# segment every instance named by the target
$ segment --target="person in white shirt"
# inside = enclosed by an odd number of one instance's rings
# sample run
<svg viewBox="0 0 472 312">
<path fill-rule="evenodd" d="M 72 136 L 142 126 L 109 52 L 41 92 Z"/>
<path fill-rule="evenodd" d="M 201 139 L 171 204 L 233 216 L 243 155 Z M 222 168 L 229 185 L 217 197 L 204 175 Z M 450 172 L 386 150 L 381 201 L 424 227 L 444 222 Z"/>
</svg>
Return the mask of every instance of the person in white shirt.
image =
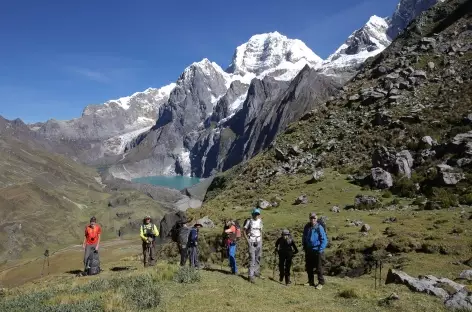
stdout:
<svg viewBox="0 0 472 312">
<path fill-rule="evenodd" d="M 244 225 L 244 229 L 243 234 L 248 243 L 250 259 L 249 268 L 249 280 L 251 283 L 255 283 L 255 277 L 258 277 L 262 279 L 260 272 L 260 265 L 262 254 L 262 238 L 263 224 L 261 218 L 261 214 L 260 209 L 256 208 L 252 210 L 252 218 L 247 220 Z"/>
</svg>

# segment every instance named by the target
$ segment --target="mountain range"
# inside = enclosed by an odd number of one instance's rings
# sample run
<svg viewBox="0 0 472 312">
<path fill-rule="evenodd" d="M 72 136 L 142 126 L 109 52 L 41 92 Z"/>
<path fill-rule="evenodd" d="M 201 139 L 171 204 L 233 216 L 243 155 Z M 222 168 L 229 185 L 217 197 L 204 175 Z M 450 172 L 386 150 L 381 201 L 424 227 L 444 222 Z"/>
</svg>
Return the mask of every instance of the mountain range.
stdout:
<svg viewBox="0 0 472 312">
<path fill-rule="evenodd" d="M 154 175 L 187 175 L 206 177 L 217 171 L 225 170 L 254 156 L 269 145 L 279 132 L 306 112 L 315 109 L 330 97 L 335 95 L 345 82 L 352 78 L 367 58 L 375 56 L 386 48 L 416 16 L 436 3 L 438 0 L 401 0 L 391 18 L 372 16 L 363 27 L 353 32 L 341 46 L 324 61 L 300 40 L 288 38 L 277 32 L 254 35 L 245 43 L 236 48 L 230 65 L 224 70 L 217 64 L 206 59 L 193 63 L 184 70 L 176 82 L 159 88 L 153 88 L 99 105 L 90 105 L 85 108 L 80 118 L 64 121 L 54 120 L 28 125 L 38 136 L 49 142 L 50 150 L 68 155 L 77 161 L 92 165 L 105 167 L 113 177 L 126 179 Z"/>
</svg>

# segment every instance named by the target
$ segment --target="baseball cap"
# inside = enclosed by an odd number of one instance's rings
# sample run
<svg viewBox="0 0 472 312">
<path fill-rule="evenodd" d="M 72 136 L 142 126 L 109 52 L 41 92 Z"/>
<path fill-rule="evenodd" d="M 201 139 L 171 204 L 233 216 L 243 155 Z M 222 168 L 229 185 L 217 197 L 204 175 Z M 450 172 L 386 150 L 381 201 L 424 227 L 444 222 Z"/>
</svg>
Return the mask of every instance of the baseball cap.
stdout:
<svg viewBox="0 0 472 312">
<path fill-rule="evenodd" d="M 312 218 L 317 218 L 317 216 L 315 212 L 313 212 L 309 214 L 309 218 L 311 219 Z"/>
</svg>

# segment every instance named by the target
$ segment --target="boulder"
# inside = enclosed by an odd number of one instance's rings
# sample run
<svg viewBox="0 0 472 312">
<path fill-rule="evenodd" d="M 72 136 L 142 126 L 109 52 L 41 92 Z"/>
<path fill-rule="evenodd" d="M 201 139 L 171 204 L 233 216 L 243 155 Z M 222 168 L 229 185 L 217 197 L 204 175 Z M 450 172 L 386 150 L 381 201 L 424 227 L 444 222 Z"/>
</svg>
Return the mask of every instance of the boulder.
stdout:
<svg viewBox="0 0 472 312">
<path fill-rule="evenodd" d="M 308 199 L 306 195 L 300 195 L 295 201 L 294 203 L 295 205 L 306 204 L 308 203 Z"/>
<path fill-rule="evenodd" d="M 385 189 L 389 188 L 393 186 L 393 180 L 391 174 L 383 169 L 378 167 L 376 168 L 372 168 L 371 171 L 371 177 L 372 185 L 377 188 L 381 189 Z"/>
<path fill-rule="evenodd" d="M 359 100 L 360 99 L 360 95 L 359 94 L 355 94 L 351 96 L 350 95 L 349 100 L 350 102 L 354 102 Z"/>
<path fill-rule="evenodd" d="M 201 225 L 205 228 L 214 228 L 215 226 L 214 222 L 206 216 L 196 221 L 196 223 L 202 224 Z"/>
<path fill-rule="evenodd" d="M 331 212 L 336 213 L 340 213 L 340 208 L 338 206 L 334 206 L 331 208 Z"/>
<path fill-rule="evenodd" d="M 315 183 L 321 181 L 324 177 L 324 173 L 323 169 L 317 169 L 319 170 L 315 170 L 312 174 L 312 178 L 310 180 L 311 183 Z"/>
<path fill-rule="evenodd" d="M 384 146 L 381 146 L 381 147 L 374 150 L 372 157 L 372 167 L 379 167 L 385 169 L 391 168 L 392 164 L 395 163 L 396 155 L 395 157 L 395 152 L 393 149 L 389 149 Z"/>
<path fill-rule="evenodd" d="M 427 75 L 425 71 L 421 70 L 415 70 L 411 75 L 412 77 L 426 79 L 427 77 Z"/>
<path fill-rule="evenodd" d="M 289 150 L 289 154 L 293 155 L 294 156 L 299 156 L 302 152 L 298 146 L 297 145 L 294 145 L 290 146 Z"/>
<path fill-rule="evenodd" d="M 280 161 L 284 161 L 284 162 L 288 160 L 288 159 L 284 152 L 278 148 L 275 148 L 275 155 L 276 159 Z"/>
<path fill-rule="evenodd" d="M 367 224 L 363 224 L 360 230 L 362 232 L 369 232 L 371 229 L 370 225 Z"/>
<path fill-rule="evenodd" d="M 471 281 L 472 279 L 472 270 L 465 270 L 461 272 L 459 276 L 460 279 L 465 279 Z"/>
<path fill-rule="evenodd" d="M 385 76 L 385 79 L 390 80 L 394 82 L 396 82 L 396 80 L 398 80 L 400 76 L 399 75 L 398 73 L 394 72 L 392 73 L 391 73 Z"/>
<path fill-rule="evenodd" d="M 455 293 L 448 298 L 446 299 L 444 303 L 446 307 L 452 310 L 468 311 L 472 311 L 472 292 L 468 291 L 465 287 Z"/>
<path fill-rule="evenodd" d="M 272 205 L 267 201 L 263 199 L 259 199 L 257 203 L 257 207 L 261 209 L 266 209 L 271 207 Z"/>
<path fill-rule="evenodd" d="M 423 146 L 426 147 L 431 147 L 437 145 L 437 143 L 432 137 L 428 136 L 424 136 L 421 140 Z"/>
<path fill-rule="evenodd" d="M 465 178 L 464 174 L 462 172 L 458 172 L 457 170 L 450 166 L 446 164 L 439 164 L 438 166 L 437 164 L 438 174 L 438 180 L 439 184 L 446 186 L 451 185 L 455 185 L 460 181 Z"/>
<path fill-rule="evenodd" d="M 440 286 L 447 285 L 447 287 L 452 289 L 456 292 L 461 290 L 466 286 L 456 283 L 453 281 L 446 278 L 437 278 L 431 275 L 425 276 L 421 276 L 417 278 L 412 277 L 405 273 L 401 271 L 390 269 L 388 272 L 386 280 L 386 284 L 394 283 L 397 284 L 402 284 L 408 286 L 412 291 L 425 293 L 441 298 L 443 301 L 449 298 L 449 293 L 444 289 Z"/>
<path fill-rule="evenodd" d="M 397 174 L 403 175 L 408 177 L 409 178 L 411 177 L 411 173 L 414 162 L 413 158 L 411 154 L 408 150 L 404 150 L 396 154 L 395 165 L 394 172 Z"/>
<path fill-rule="evenodd" d="M 355 197 L 355 201 L 354 206 L 357 208 L 361 206 L 363 206 L 367 208 L 372 207 L 370 208 L 374 208 L 377 206 L 378 202 L 377 198 L 373 196 L 367 195 L 358 195 Z"/>
<path fill-rule="evenodd" d="M 466 133 L 457 134 L 453 139 L 450 145 L 450 150 L 455 153 L 458 154 L 465 154 L 469 156 L 472 156 L 472 131 L 470 131 Z"/>
</svg>

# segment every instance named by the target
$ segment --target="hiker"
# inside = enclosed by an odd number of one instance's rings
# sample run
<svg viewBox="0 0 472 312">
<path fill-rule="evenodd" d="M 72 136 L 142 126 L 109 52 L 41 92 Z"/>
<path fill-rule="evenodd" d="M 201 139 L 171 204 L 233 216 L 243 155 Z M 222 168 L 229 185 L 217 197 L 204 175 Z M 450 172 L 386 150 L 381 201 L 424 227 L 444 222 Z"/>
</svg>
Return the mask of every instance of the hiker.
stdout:
<svg viewBox="0 0 472 312">
<path fill-rule="evenodd" d="M 194 224 L 194 225 L 190 231 L 188 241 L 188 251 L 189 257 L 190 267 L 199 269 L 199 259 L 198 240 L 199 230 L 202 226 L 202 224 L 198 223 Z"/>
<path fill-rule="evenodd" d="M 282 283 L 285 277 L 285 284 L 287 285 L 291 284 L 290 274 L 292 263 L 293 256 L 298 253 L 298 249 L 295 244 L 291 235 L 290 234 L 289 230 L 285 229 L 281 232 L 281 237 L 276 241 L 274 254 L 278 252 L 279 260 L 279 282 Z"/>
<path fill-rule="evenodd" d="M 224 232 L 224 245 L 226 249 L 226 254 L 228 258 L 231 272 L 234 276 L 238 271 L 237 267 L 236 258 L 237 240 L 241 234 L 239 226 L 237 222 L 231 220 L 227 220 Z"/>
<path fill-rule="evenodd" d="M 188 226 L 188 221 L 185 217 L 182 220 L 178 222 L 176 227 L 177 237 L 177 242 L 179 250 L 180 255 L 181 257 L 180 266 L 184 266 L 188 258 L 188 241 L 190 232 L 190 228 Z"/>
<path fill-rule="evenodd" d="M 89 225 L 86 226 L 85 231 L 85 235 L 82 247 L 83 247 L 84 251 L 84 272 L 87 272 L 89 265 L 88 260 L 91 254 L 99 250 L 100 239 L 101 231 L 101 227 L 96 222 L 96 217 L 91 217 Z"/>
<path fill-rule="evenodd" d="M 252 210 L 252 218 L 247 220 L 244 225 L 245 230 L 243 234 L 248 243 L 249 251 L 249 280 L 251 283 L 255 283 L 255 277 L 258 277 L 262 279 L 260 271 L 260 264 L 262 256 L 262 237 L 263 223 L 261 219 L 261 214 L 260 209 L 256 208 Z"/>
<path fill-rule="evenodd" d="M 157 237 L 159 236 L 159 232 L 156 225 L 152 223 L 152 220 L 150 216 L 146 216 L 143 220 L 143 223 L 140 228 L 140 236 L 142 240 L 143 256 L 144 267 L 150 266 L 154 266 L 156 261 L 155 254 L 155 246 L 156 248 L 155 242 Z"/>
<path fill-rule="evenodd" d="M 304 229 L 302 243 L 303 241 L 303 248 L 305 252 L 305 262 L 308 279 L 308 283 L 305 285 L 314 286 L 314 269 L 316 268 L 318 279 L 318 285 L 316 285 L 316 289 L 321 290 L 325 282 L 323 274 L 323 269 L 324 251 L 328 243 L 327 235 L 323 226 L 318 221 L 316 213 L 310 213 L 309 218 L 310 222 L 305 225 Z"/>
</svg>

